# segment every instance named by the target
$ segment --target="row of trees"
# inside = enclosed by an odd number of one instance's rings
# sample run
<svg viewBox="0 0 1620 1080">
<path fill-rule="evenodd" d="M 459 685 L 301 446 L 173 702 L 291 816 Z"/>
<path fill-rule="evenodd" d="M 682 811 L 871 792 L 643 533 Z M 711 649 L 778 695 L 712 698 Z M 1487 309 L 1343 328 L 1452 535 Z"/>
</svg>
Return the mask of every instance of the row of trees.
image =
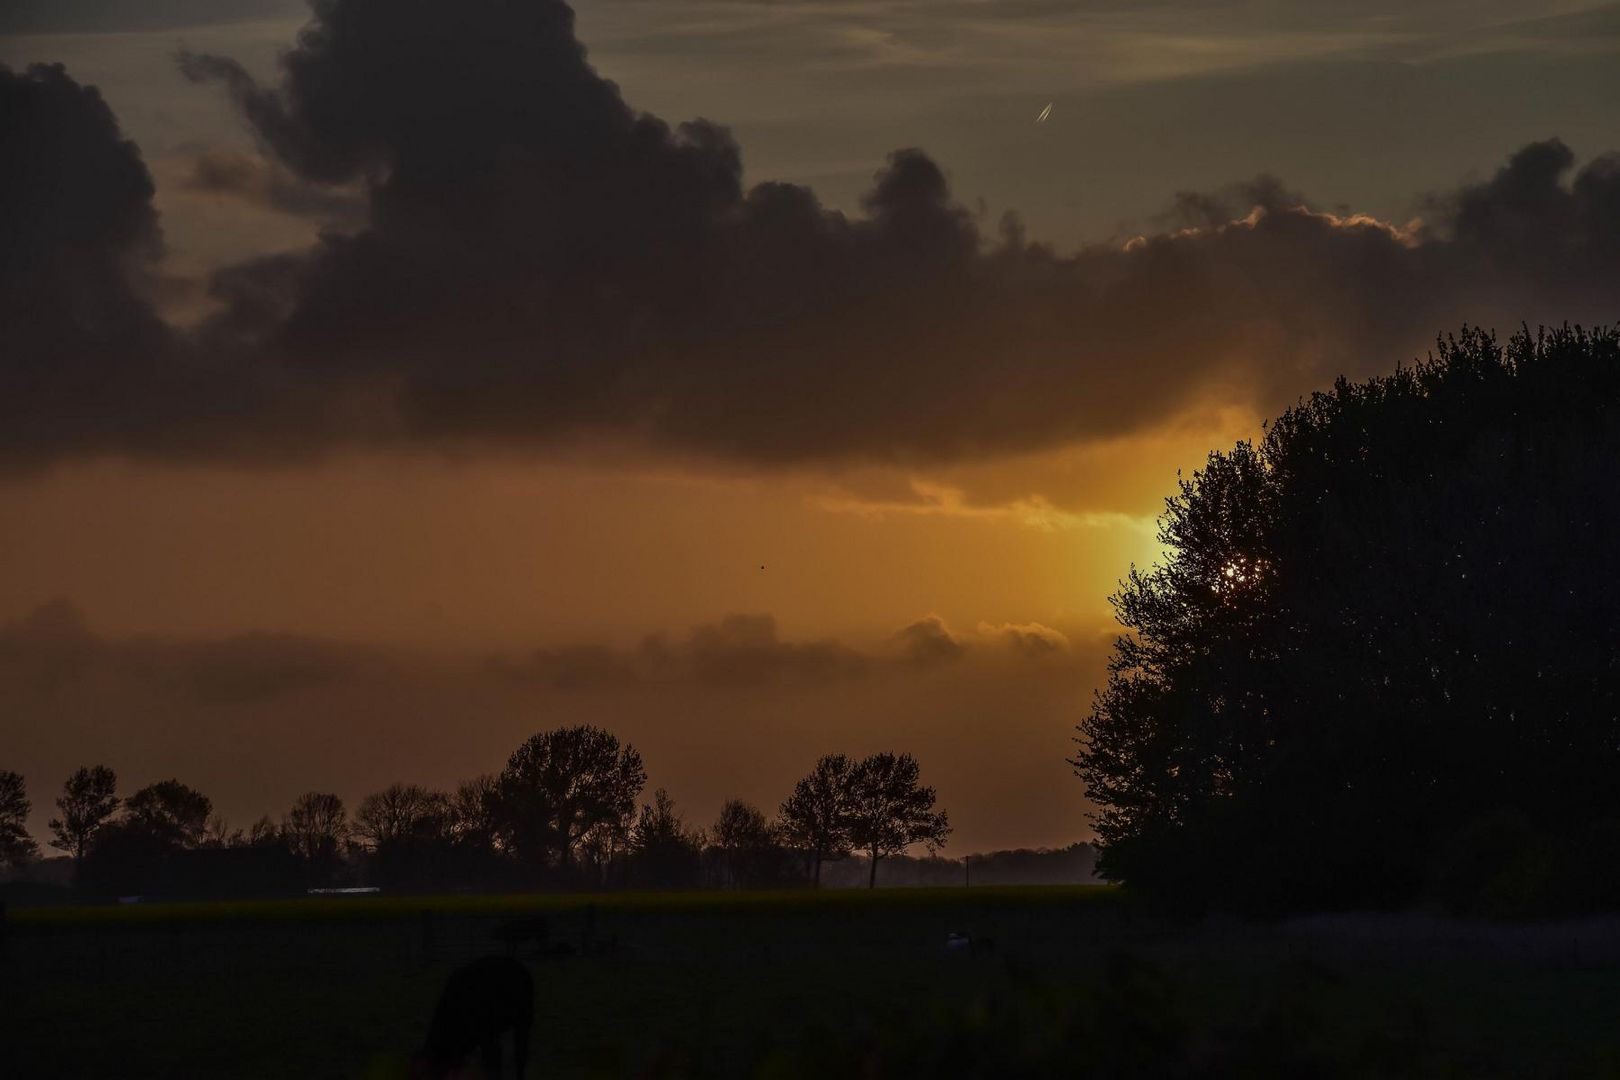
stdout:
<svg viewBox="0 0 1620 1080">
<path fill-rule="evenodd" d="M 772 817 L 742 800 L 729 800 L 710 829 L 689 827 L 663 789 L 637 805 L 647 779 L 639 753 L 603 729 L 581 726 L 537 733 L 516 749 L 500 773 L 476 777 L 447 792 L 401 783 L 364 797 L 352 813 L 334 793 L 311 792 L 299 797 L 278 821 L 264 817 L 245 830 L 228 828 L 204 794 L 174 779 L 159 782 L 120 799 L 114 772 L 105 766 L 83 767 L 67 779 L 50 825 L 53 846 L 74 857 L 76 885 L 89 894 L 271 891 L 328 882 L 365 880 L 395 887 L 514 887 L 544 882 L 583 886 L 687 887 L 706 883 L 730 888 L 819 882 L 821 864 L 859 851 L 871 861 L 868 885 L 875 885 L 877 862 L 921 843 L 932 853 L 944 844 L 951 828 L 910 754 L 877 754 L 858 761 L 839 754 L 822 758 Z M 0 858 L 15 864 L 38 854 L 24 824 L 31 808 L 21 775 L 0 772 Z"/>
</svg>

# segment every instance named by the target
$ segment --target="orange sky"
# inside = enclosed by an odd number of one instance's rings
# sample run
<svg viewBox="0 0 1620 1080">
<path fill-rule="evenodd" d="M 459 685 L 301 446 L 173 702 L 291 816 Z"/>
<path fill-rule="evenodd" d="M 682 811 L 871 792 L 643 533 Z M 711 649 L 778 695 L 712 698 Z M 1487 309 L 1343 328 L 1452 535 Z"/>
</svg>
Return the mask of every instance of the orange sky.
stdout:
<svg viewBox="0 0 1620 1080">
<path fill-rule="evenodd" d="M 240 695 L 179 691 L 151 654 L 66 686 L 29 675 L 38 661 L 0 656 L 0 696 L 26 733 L 19 748 L 43 819 L 49 788 L 83 759 L 112 763 L 128 788 L 173 774 L 204 789 L 238 823 L 281 808 L 306 787 L 329 787 L 352 799 L 395 778 L 442 784 L 497 766 L 527 732 L 571 722 L 603 723 L 643 748 L 651 776 L 702 822 L 733 794 L 772 806 L 821 752 L 893 749 L 917 752 L 958 828 L 952 851 L 1067 841 L 1088 835 L 1081 792 L 1063 763 L 1072 729 L 1096 684 L 1110 622 L 1104 598 L 1130 562 L 1153 557 L 1151 517 L 1175 472 L 1231 431 L 1194 423 L 1189 430 L 1121 444 L 921 475 L 899 470 L 763 472 L 726 468 L 367 458 L 285 470 L 90 463 L 11 480 L 0 491 L 0 610 L 18 618 L 54 598 L 70 598 L 103 643 L 149 638 L 178 649 L 258 630 L 381 647 L 385 669 L 281 687 Z M 783 643 L 833 640 L 878 662 L 875 672 L 831 680 L 773 675 L 731 686 L 698 680 L 566 687 L 489 677 L 487 657 L 521 665 L 533 650 L 590 644 L 630 651 L 652 633 L 680 647 L 693 629 L 736 613 L 769 613 Z M 933 613 L 968 647 L 957 662 L 910 666 L 895 632 Z M 1023 657 L 997 636 L 1004 624 L 1047 626 L 1068 639 L 1049 656 Z"/>
</svg>

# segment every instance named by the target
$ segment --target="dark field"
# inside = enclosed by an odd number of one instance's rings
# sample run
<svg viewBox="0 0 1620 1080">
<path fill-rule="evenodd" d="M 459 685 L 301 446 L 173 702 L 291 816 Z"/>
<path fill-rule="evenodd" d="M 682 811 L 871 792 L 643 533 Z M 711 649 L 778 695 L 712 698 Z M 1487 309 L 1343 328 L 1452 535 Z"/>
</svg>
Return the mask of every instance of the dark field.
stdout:
<svg viewBox="0 0 1620 1080">
<path fill-rule="evenodd" d="M 492 930 L 515 914 L 546 912 L 553 941 L 578 946 L 593 902 L 601 955 L 528 956 L 537 985 L 536 1076 L 1558 1076 L 1620 1076 L 1620 938 L 1612 924 L 1486 928 L 1410 920 L 1336 920 L 1273 926 L 1167 924 L 1131 914 L 1114 893 L 1101 888 L 864 891 L 860 892 L 314 900 L 274 903 L 13 911 L 2 983 L 5 1077 L 401 1077 L 409 1050 L 418 1043 L 444 975 L 462 960 L 496 950 Z M 994 941 L 977 953 L 947 953 L 944 938 L 956 928 Z"/>
</svg>

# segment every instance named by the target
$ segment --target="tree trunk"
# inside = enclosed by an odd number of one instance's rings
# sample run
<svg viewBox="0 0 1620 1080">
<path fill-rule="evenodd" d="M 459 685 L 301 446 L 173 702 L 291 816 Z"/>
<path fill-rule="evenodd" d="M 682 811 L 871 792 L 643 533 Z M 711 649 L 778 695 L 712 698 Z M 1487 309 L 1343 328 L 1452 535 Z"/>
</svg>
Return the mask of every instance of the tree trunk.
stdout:
<svg viewBox="0 0 1620 1080">
<path fill-rule="evenodd" d="M 813 858 L 814 867 L 813 876 L 814 888 L 818 890 L 821 886 L 821 876 L 822 854 L 818 849 Z"/>
<path fill-rule="evenodd" d="M 875 880 L 879 856 L 876 848 L 872 848 L 870 854 L 870 862 L 869 889 L 875 889 Z"/>
</svg>

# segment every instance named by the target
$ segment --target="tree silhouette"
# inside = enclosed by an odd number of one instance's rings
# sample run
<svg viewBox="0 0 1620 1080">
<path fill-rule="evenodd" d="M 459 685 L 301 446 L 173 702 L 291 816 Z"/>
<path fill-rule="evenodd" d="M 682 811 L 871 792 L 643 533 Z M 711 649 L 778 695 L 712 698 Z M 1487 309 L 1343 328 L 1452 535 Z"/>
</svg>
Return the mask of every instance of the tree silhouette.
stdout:
<svg viewBox="0 0 1620 1080">
<path fill-rule="evenodd" d="M 850 779 L 852 764 L 844 754 L 822 756 L 808 775 L 798 781 L 793 792 L 779 809 L 778 830 L 784 843 L 808 854 L 811 864 L 813 881 L 819 888 L 822 862 L 847 857 L 851 849 L 850 828 Z"/>
<path fill-rule="evenodd" d="M 915 843 L 924 843 L 931 854 L 944 844 L 950 830 L 946 813 L 933 809 L 936 798 L 934 788 L 921 786 L 919 765 L 910 754 L 879 754 L 861 760 L 849 773 L 849 837 L 854 847 L 867 853 L 870 863 L 869 887 L 874 887 L 879 859 L 900 853 Z"/>
<path fill-rule="evenodd" d="M 31 809 L 31 803 L 26 794 L 24 779 L 20 773 L 0 770 L 0 866 L 18 866 L 37 855 L 37 844 L 27 831 L 26 822 Z"/>
<path fill-rule="evenodd" d="M 376 877 L 387 885 L 420 887 L 442 882 L 457 863 L 459 845 L 456 838 L 454 802 L 449 795 L 416 785 L 394 784 L 383 791 L 364 796 L 355 814 L 355 834 L 369 847 Z"/>
<path fill-rule="evenodd" d="M 205 795 L 173 779 L 146 786 L 127 798 L 124 803 L 124 825 L 148 833 L 154 840 L 177 849 L 194 848 L 203 845 L 212 812 L 212 803 Z"/>
<path fill-rule="evenodd" d="M 97 834 L 118 809 L 119 801 L 116 795 L 116 776 L 111 768 L 99 766 L 78 768 L 65 782 L 63 794 L 56 801 L 60 816 L 49 821 L 48 825 L 53 835 L 51 845 L 72 855 L 77 868 Z"/>
<path fill-rule="evenodd" d="M 700 830 L 689 830 L 675 809 L 673 800 L 663 788 L 658 788 L 651 804 L 643 804 L 629 837 L 640 884 L 666 888 L 687 887 L 696 883 L 700 856 L 705 840 Z"/>
<path fill-rule="evenodd" d="M 409 841 L 439 838 L 449 833 L 453 813 L 451 799 L 442 792 L 436 792 L 417 785 L 395 783 L 382 791 L 365 796 L 356 811 L 354 832 L 374 850 L 381 850 L 391 845 Z"/>
<path fill-rule="evenodd" d="M 724 803 L 711 834 L 712 843 L 720 854 L 728 883 L 734 886 L 751 884 L 760 877 L 764 862 L 774 852 L 776 837 L 774 829 L 759 809 L 741 800 L 732 799 Z"/>
<path fill-rule="evenodd" d="M 616 737 L 600 728 L 580 726 L 539 733 L 529 738 L 512 755 L 498 780 L 499 820 L 503 838 L 518 856 L 541 868 L 556 863 L 568 866 L 580 841 L 594 829 L 623 819 L 633 811 L 636 798 L 647 780 L 640 756 L 632 746 L 621 747 Z"/>
<path fill-rule="evenodd" d="M 450 827 L 453 840 L 459 844 L 486 850 L 494 849 L 499 825 L 499 780 L 494 775 L 484 774 L 459 784 L 450 801 Z"/>
<path fill-rule="evenodd" d="M 1075 766 L 1095 804 L 1103 873 L 1147 893 L 1215 904 L 1280 909 L 1335 905 L 1402 905 L 1433 892 L 1442 866 L 1452 896 L 1484 834 L 1510 837 L 1543 879 L 1530 893 L 1574 903 L 1603 903 L 1582 851 L 1605 850 L 1620 814 L 1620 563 L 1614 558 L 1620 503 L 1613 496 L 1613 462 L 1620 459 L 1620 335 L 1565 329 L 1499 342 L 1478 330 L 1442 340 L 1428 361 L 1358 385 L 1342 381 L 1277 418 L 1258 444 L 1240 443 L 1181 484 L 1159 523 L 1168 559 L 1146 571 L 1133 568 L 1112 601 L 1122 625 L 1105 686 L 1079 729 Z"/>
<path fill-rule="evenodd" d="M 330 793 L 310 792 L 298 797 L 283 819 L 280 832 L 283 841 L 293 854 L 321 873 L 329 872 L 336 863 L 344 843 L 352 835 L 345 807 L 340 797 Z"/>
<path fill-rule="evenodd" d="M 264 848 L 285 847 L 285 842 L 281 828 L 267 815 L 263 815 L 250 825 L 243 840 L 243 845 L 252 848 Z"/>
</svg>

